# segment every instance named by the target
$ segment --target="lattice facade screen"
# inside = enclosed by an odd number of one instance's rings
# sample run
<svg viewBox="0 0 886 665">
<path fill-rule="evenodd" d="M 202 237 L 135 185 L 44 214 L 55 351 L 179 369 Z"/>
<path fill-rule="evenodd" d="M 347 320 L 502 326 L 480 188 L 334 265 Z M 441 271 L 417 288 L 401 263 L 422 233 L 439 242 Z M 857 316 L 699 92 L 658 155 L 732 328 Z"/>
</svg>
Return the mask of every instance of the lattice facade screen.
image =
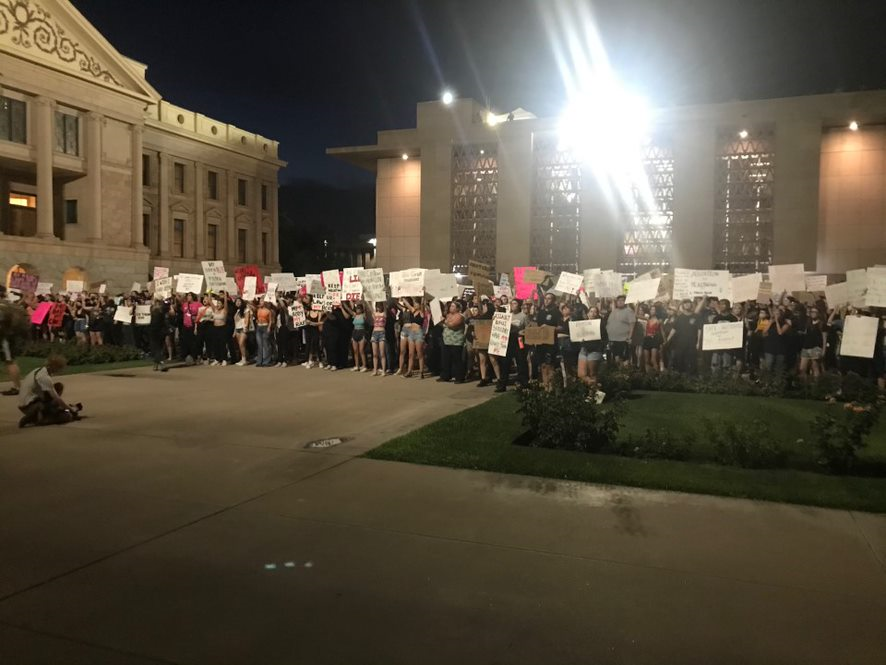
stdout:
<svg viewBox="0 0 886 665">
<path fill-rule="evenodd" d="M 643 170 L 645 182 L 634 183 L 629 213 L 628 227 L 625 231 L 618 261 L 618 270 L 623 273 L 640 274 L 657 268 L 665 272 L 670 272 L 672 256 L 672 236 L 674 216 L 674 153 L 672 143 L 663 139 L 657 139 L 644 146 L 643 159 Z"/>
<path fill-rule="evenodd" d="M 498 191 L 498 169 L 496 145 L 453 145 L 451 171 L 452 177 L 451 270 L 458 272 L 467 272 L 468 261 L 472 259 L 494 266 L 496 257 L 496 238 Z"/>
<path fill-rule="evenodd" d="M 767 129 L 748 133 L 743 139 L 737 132 L 721 133 L 717 140 L 719 146 L 716 165 L 717 198 L 715 209 L 714 242 L 714 262 L 716 268 L 729 270 L 736 273 L 748 273 L 765 270 L 772 260 L 774 205 L 774 160 L 775 156 L 774 133 Z"/>
<path fill-rule="evenodd" d="M 554 139 L 539 139 L 534 146 L 535 186 L 530 233 L 530 264 L 551 272 L 570 271 L 578 271 L 581 234 L 581 165 L 571 152 L 559 149 Z"/>
</svg>

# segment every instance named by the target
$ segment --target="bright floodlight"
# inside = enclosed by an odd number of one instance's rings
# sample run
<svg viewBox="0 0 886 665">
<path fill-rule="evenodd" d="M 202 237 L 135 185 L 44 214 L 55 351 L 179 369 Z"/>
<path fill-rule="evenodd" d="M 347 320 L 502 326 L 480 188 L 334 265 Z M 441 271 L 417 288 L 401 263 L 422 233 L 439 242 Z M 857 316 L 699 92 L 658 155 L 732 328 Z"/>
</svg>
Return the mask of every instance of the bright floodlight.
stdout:
<svg viewBox="0 0 886 665">
<path fill-rule="evenodd" d="M 647 137 L 650 127 L 650 114 L 644 99 L 618 86 L 613 80 L 573 99 L 560 117 L 558 130 L 561 149 L 570 149 L 579 159 L 597 162 L 604 171 L 622 170 L 638 157 Z"/>
<path fill-rule="evenodd" d="M 454 100 L 454 94 L 449 90 L 445 90 L 441 96 L 441 100 L 444 105 L 448 106 L 452 104 Z"/>
<path fill-rule="evenodd" d="M 401 156 L 401 159 L 405 161 L 408 160 L 409 157 L 407 153 L 403 153 Z"/>
<path fill-rule="evenodd" d="M 378 246 L 377 245 L 377 238 L 372 238 L 367 241 L 367 242 L 374 247 Z"/>
<path fill-rule="evenodd" d="M 849 123 L 849 129 L 852 131 L 858 131 L 859 127 L 858 122 L 854 120 Z"/>
<path fill-rule="evenodd" d="M 749 134 L 747 130 L 743 129 L 738 134 L 741 139 L 747 139 Z"/>
</svg>

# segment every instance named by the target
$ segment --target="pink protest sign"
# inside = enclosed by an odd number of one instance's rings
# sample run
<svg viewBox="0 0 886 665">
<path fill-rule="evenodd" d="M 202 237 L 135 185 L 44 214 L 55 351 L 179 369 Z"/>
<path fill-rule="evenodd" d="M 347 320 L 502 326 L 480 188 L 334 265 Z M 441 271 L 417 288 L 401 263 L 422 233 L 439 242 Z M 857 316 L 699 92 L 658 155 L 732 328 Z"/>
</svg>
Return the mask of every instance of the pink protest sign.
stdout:
<svg viewBox="0 0 886 665">
<path fill-rule="evenodd" d="M 520 300 L 527 299 L 531 299 L 536 291 L 536 285 L 534 284 L 525 282 L 524 277 L 526 270 L 538 270 L 534 267 L 529 266 L 527 267 L 514 267 L 515 289 L 515 298 Z"/>
<path fill-rule="evenodd" d="M 31 318 L 31 323 L 37 325 L 42 325 L 53 306 L 53 302 L 43 302 L 38 305 Z"/>
</svg>

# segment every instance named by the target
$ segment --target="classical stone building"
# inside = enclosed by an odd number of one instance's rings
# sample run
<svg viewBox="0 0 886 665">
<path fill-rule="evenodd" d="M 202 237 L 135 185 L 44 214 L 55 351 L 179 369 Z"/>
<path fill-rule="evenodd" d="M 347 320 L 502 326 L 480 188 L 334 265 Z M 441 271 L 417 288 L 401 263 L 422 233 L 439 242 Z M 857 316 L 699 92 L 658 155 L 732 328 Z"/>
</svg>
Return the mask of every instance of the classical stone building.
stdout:
<svg viewBox="0 0 886 665">
<path fill-rule="evenodd" d="M 557 118 L 538 118 L 522 110 L 497 116 L 470 99 L 417 104 L 417 128 L 379 132 L 376 145 L 328 149 L 327 153 L 377 173 L 377 263 L 388 271 L 416 266 L 461 271 L 472 258 L 507 270 L 516 265 L 534 265 L 553 271 L 598 267 L 636 274 L 656 267 L 723 268 L 738 273 L 762 270 L 769 264 L 804 263 L 809 270 L 833 274 L 886 261 L 886 91 L 870 91 L 661 109 L 654 113 L 654 126 L 633 160 L 636 177 L 627 187 L 611 175 L 624 155 L 577 154 L 560 141 Z M 605 144 L 607 132 L 621 131 L 616 118 L 612 127 L 593 128 Z"/>
<path fill-rule="evenodd" d="M 267 272 L 278 271 L 277 173 L 284 163 L 279 160 L 277 142 L 168 103 L 145 79 L 146 66 L 122 55 L 66 0 L 0 0 L 0 266 L 5 272 L 23 268 L 62 289 L 65 279 L 82 279 L 89 284 L 107 279 L 111 292 L 148 279 L 154 265 L 168 266 L 173 272 L 200 272 L 200 260 L 224 259 L 230 275 L 235 264 L 257 263 Z"/>
</svg>

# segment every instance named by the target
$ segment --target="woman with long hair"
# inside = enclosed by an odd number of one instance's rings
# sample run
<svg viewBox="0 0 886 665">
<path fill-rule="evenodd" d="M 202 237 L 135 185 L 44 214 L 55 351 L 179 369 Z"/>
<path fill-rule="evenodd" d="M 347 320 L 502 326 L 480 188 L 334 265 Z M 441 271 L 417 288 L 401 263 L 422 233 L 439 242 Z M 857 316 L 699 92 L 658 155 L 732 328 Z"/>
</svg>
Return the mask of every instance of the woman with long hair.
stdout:
<svg viewBox="0 0 886 665">
<path fill-rule="evenodd" d="M 354 366 L 351 371 L 360 372 L 364 372 L 368 371 L 366 359 L 366 324 L 365 307 L 362 302 L 357 302 L 352 309 L 349 302 L 342 300 L 342 309 L 345 315 L 351 319 L 353 327 L 351 338 L 352 353 L 354 360 Z"/>
<path fill-rule="evenodd" d="M 237 298 L 235 302 L 234 327 L 234 333 L 233 335 L 238 347 L 240 358 L 236 364 L 244 367 L 247 363 L 247 334 L 253 327 L 253 320 L 251 310 L 242 298 Z"/>
<path fill-rule="evenodd" d="M 373 325 L 371 337 L 374 376 L 385 376 L 387 368 L 385 330 L 386 321 L 385 302 L 377 302 L 375 305 L 375 312 L 373 315 Z"/>
<path fill-rule="evenodd" d="M 313 296 L 307 293 L 302 300 L 306 318 L 305 333 L 307 360 L 302 366 L 309 369 L 316 365 L 323 370 L 324 366 L 320 356 L 320 341 L 323 324 L 323 318 L 321 310 L 313 310 Z"/>
</svg>

